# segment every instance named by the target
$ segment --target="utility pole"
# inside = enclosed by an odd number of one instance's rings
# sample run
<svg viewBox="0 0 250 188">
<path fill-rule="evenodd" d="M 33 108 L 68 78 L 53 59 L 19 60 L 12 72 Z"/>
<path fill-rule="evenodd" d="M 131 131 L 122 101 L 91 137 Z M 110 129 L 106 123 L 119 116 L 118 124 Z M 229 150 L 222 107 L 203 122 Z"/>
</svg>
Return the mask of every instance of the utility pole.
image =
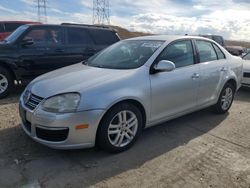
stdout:
<svg viewBox="0 0 250 188">
<path fill-rule="evenodd" d="M 37 11 L 38 21 L 43 23 L 47 23 L 47 0 L 37 0 Z"/>
<path fill-rule="evenodd" d="M 109 5 L 109 0 L 93 0 L 93 16 L 92 20 L 93 24 L 105 25 L 105 24 L 109 25 L 110 24 L 110 20 Z"/>
</svg>

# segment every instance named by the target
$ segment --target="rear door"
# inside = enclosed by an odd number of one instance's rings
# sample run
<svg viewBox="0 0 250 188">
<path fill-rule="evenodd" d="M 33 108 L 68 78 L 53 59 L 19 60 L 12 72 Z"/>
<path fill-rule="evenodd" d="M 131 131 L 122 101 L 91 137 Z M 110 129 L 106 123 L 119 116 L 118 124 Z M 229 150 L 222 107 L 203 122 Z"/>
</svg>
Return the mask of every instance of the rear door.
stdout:
<svg viewBox="0 0 250 188">
<path fill-rule="evenodd" d="M 66 27 L 66 50 L 68 62 L 68 64 L 72 64 L 80 62 L 87 59 L 96 53 L 96 51 L 94 47 L 94 42 L 89 34 L 85 28 L 73 27 Z"/>
<path fill-rule="evenodd" d="M 226 59 L 224 54 L 216 44 L 212 42 L 203 40 L 196 40 L 196 46 L 199 57 L 200 73 L 200 84 L 198 92 L 198 105 L 202 106 L 208 104 L 212 102 L 216 99 L 219 92 L 221 88 L 222 83 L 225 78 L 227 70 L 227 64 Z"/>
</svg>

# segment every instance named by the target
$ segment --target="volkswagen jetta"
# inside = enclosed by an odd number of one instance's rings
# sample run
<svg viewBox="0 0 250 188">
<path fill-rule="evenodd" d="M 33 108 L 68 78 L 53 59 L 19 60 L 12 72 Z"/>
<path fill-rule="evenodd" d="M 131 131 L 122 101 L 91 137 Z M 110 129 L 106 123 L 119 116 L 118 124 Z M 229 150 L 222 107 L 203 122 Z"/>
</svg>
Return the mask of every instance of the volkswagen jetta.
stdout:
<svg viewBox="0 0 250 188">
<path fill-rule="evenodd" d="M 214 41 L 200 37 L 180 36 L 149 36 L 130 39 L 118 42 L 93 56 L 88 61 L 57 70 L 43 75 L 37 78 L 29 84 L 21 96 L 20 101 L 20 114 L 24 131 L 32 138 L 38 142 L 53 148 L 64 149 L 85 148 L 97 145 L 103 149 L 113 152 L 118 152 L 126 150 L 134 144 L 143 129 L 197 110 L 212 106 L 217 113 L 224 113 L 228 111 L 233 101 L 234 95 L 241 84 L 242 76 L 242 61 L 237 57 L 230 55 L 227 51 Z"/>
</svg>

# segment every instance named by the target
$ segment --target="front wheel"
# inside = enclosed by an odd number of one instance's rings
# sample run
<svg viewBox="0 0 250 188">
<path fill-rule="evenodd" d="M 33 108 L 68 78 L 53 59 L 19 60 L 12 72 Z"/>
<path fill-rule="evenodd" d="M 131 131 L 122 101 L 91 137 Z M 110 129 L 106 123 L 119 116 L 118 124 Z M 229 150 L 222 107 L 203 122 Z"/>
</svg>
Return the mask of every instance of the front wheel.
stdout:
<svg viewBox="0 0 250 188">
<path fill-rule="evenodd" d="M 104 117 L 100 124 L 97 134 L 97 142 L 98 146 L 107 151 L 112 152 L 120 152 L 128 149 L 133 145 L 140 134 L 142 129 L 142 116 L 140 110 L 135 106 L 129 103 L 121 103 L 111 108 Z"/>
<path fill-rule="evenodd" d="M 225 113 L 229 110 L 231 106 L 233 101 L 236 88 L 230 83 L 227 83 L 223 88 L 220 94 L 219 98 L 217 102 L 213 107 L 214 111 L 217 113 L 221 114 Z"/>
</svg>

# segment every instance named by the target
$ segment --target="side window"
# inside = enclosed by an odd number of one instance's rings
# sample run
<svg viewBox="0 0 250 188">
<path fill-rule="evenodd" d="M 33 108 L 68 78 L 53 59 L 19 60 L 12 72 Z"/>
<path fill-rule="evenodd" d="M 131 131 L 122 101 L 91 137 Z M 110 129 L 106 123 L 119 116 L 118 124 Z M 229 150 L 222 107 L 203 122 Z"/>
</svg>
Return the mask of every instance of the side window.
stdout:
<svg viewBox="0 0 250 188">
<path fill-rule="evenodd" d="M 213 36 L 213 40 L 217 42 L 219 44 L 223 46 L 224 46 L 224 39 L 220 36 Z"/>
<path fill-rule="evenodd" d="M 187 66 L 189 65 L 193 65 L 194 63 L 193 49 L 192 44 L 190 40 L 184 40 L 186 41 L 181 41 L 171 44 L 164 49 L 162 53 L 158 56 L 157 61 L 163 60 L 167 60 L 171 61 L 175 64 L 176 68 L 181 67 Z"/>
<path fill-rule="evenodd" d="M 5 23 L 5 32 L 12 32 L 18 28 L 20 26 L 24 24 L 19 23 Z"/>
<path fill-rule="evenodd" d="M 93 44 L 93 42 L 90 36 L 89 35 L 84 29 L 80 28 L 68 28 L 68 43 L 74 45 L 80 45 L 89 44 Z"/>
<path fill-rule="evenodd" d="M 196 43 L 199 54 L 201 64 L 203 62 L 207 62 L 217 60 L 217 56 L 215 51 L 211 43 L 211 42 L 204 41 L 200 40 L 197 40 Z"/>
<path fill-rule="evenodd" d="M 225 59 L 225 55 L 224 54 L 221 50 L 217 45 L 213 44 L 213 46 L 217 54 L 218 59 Z"/>
<path fill-rule="evenodd" d="M 28 34 L 23 38 L 32 38 L 34 42 L 34 45 L 52 45 L 61 44 L 62 42 L 62 30 L 59 28 L 35 28 L 28 32 Z"/>
<path fill-rule="evenodd" d="M 5 32 L 4 29 L 3 23 L 2 25 L 0 22 L 0 33 L 3 32 Z"/>
<path fill-rule="evenodd" d="M 90 29 L 90 34 L 94 40 L 96 44 L 103 45 L 110 45 L 118 41 L 119 41 L 119 40 L 115 32 L 109 30 L 101 29 Z"/>
</svg>

